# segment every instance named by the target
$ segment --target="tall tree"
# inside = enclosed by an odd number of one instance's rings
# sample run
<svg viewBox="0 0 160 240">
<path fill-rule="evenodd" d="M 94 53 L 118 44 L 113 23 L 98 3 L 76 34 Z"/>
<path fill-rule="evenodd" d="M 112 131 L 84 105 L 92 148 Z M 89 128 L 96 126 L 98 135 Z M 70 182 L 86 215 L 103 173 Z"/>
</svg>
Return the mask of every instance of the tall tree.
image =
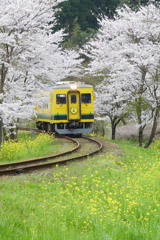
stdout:
<svg viewBox="0 0 160 240">
<path fill-rule="evenodd" d="M 109 1 L 103 0 L 72 0 L 65 2 L 61 3 L 56 7 L 58 8 L 60 7 L 57 12 L 55 16 L 56 16 L 57 23 L 54 29 L 54 31 L 60 30 L 60 29 L 64 28 L 68 34 L 69 38 L 71 36 L 74 28 L 75 24 L 79 25 L 82 31 L 88 31 L 88 29 L 92 29 L 97 30 L 98 28 L 98 22 L 97 18 L 99 15 L 103 15 L 107 14 L 109 17 L 113 17 L 115 10 L 118 5 L 119 1 L 115 0 L 107 0 Z"/>
<path fill-rule="evenodd" d="M 86 53 L 92 60 L 90 67 L 90 73 L 108 74 L 108 82 L 104 81 L 104 87 L 110 91 L 110 95 L 113 94 L 117 96 L 116 101 L 115 99 L 111 100 L 112 104 L 122 103 L 122 104 L 127 102 L 131 109 L 132 115 L 138 123 L 139 129 L 139 146 L 142 146 L 143 140 L 143 131 L 147 123 L 152 123 L 152 130 L 150 138 L 150 142 L 146 146 L 147 148 L 153 139 L 159 117 L 160 101 L 160 67 L 159 69 L 160 61 L 160 38 L 159 34 L 160 30 L 160 9 L 151 4 L 146 7 L 142 7 L 136 12 L 127 7 L 118 10 L 116 20 L 112 20 L 105 18 L 100 22 L 101 28 L 96 39 L 90 42 L 86 47 Z"/>
<path fill-rule="evenodd" d="M 148 4 L 150 3 L 148 2 L 151 2 L 150 0 L 120 0 L 120 2 L 119 6 L 121 6 L 125 4 L 129 6 L 131 8 L 135 10 L 139 10 L 137 9 L 141 6 L 144 6 Z M 155 0 L 153 1 L 152 2 L 154 2 L 157 6 L 159 2 L 159 0 Z"/>
<path fill-rule="evenodd" d="M 81 47 L 90 37 L 91 33 L 99 28 L 98 19 L 107 16 L 110 18 L 114 18 L 115 12 L 117 7 L 121 7 L 125 4 L 136 11 L 142 5 L 147 5 L 149 2 L 149 0 L 93 0 L 71 0 L 64 2 L 60 3 L 56 8 L 57 9 L 56 16 L 55 14 L 57 23 L 53 29 L 53 32 L 58 31 L 56 30 L 64 29 L 67 34 L 65 40 L 65 46 L 77 46 L 77 45 Z M 75 34 L 75 30 L 79 25 L 79 31 Z M 159 0 L 155 0 L 155 2 L 158 6 Z"/>
<path fill-rule="evenodd" d="M 81 61 L 77 59 L 79 55 L 73 51 L 68 52 L 61 49 L 59 45 L 63 38 L 63 32 L 61 31 L 52 34 L 48 23 L 53 17 L 53 13 L 52 6 L 58 1 L 34 0 L 1 0 L 0 15 L 0 117 L 6 127 L 12 128 L 17 120 L 17 118 L 25 118 L 30 116 L 33 112 L 35 100 L 35 92 L 44 87 L 43 82 L 44 79 L 54 82 L 58 81 L 71 74 L 76 74 L 78 70 L 76 67 Z"/>
<path fill-rule="evenodd" d="M 124 119 L 127 115 L 128 114 L 127 109 L 127 102 L 125 98 L 121 98 L 117 95 L 117 91 L 115 90 L 111 84 L 110 79 L 111 78 L 106 78 L 103 82 L 96 87 L 97 93 L 97 99 L 95 105 L 95 110 L 96 112 L 102 119 L 108 117 L 110 121 L 111 125 L 111 136 L 112 140 L 115 140 L 116 134 L 116 128 L 121 121 L 124 122 Z M 121 95 L 123 94 L 122 92 Z"/>
</svg>

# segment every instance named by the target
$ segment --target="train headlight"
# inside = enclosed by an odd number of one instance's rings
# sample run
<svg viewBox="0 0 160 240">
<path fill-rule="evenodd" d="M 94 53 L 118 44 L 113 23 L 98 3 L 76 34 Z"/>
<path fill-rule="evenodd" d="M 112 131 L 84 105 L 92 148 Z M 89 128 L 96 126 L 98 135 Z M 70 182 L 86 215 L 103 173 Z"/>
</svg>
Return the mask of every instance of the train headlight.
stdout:
<svg viewBox="0 0 160 240">
<path fill-rule="evenodd" d="M 77 89 L 77 85 L 75 84 L 71 84 L 70 86 L 71 90 L 76 90 Z"/>
</svg>

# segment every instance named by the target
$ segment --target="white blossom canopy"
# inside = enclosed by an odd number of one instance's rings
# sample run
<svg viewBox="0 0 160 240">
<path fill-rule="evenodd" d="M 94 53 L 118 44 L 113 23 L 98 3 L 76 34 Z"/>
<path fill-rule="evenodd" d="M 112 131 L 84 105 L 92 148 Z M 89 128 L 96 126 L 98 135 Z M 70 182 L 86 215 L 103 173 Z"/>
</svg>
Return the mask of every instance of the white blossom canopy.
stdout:
<svg viewBox="0 0 160 240">
<path fill-rule="evenodd" d="M 97 104 L 98 113 L 110 113 L 115 116 L 123 113 L 126 109 L 128 101 L 135 103 L 140 95 L 144 101 L 144 106 L 142 109 L 142 118 L 144 124 L 152 119 L 153 110 L 160 102 L 160 78 L 159 80 L 160 72 L 160 9 L 152 4 L 145 7 L 141 7 L 137 12 L 132 11 L 129 7 L 125 6 L 124 8 L 117 10 L 117 15 L 114 20 L 111 20 L 106 17 L 99 22 L 101 27 L 96 38 L 88 43 L 84 52 L 91 58 L 91 62 L 87 71 L 91 74 L 98 75 L 103 75 L 105 79 L 102 84 L 98 86 L 98 97 Z"/>
<path fill-rule="evenodd" d="M 79 71 L 79 65 L 82 61 L 78 59 L 79 55 L 73 51 L 65 51 L 58 45 L 63 39 L 63 30 L 52 34 L 51 29 L 51 25 L 47 24 L 50 22 L 54 22 L 54 14 L 53 6 L 60 2 L 55 0 L 1 0 L 0 7 L 0 115 L 6 125 L 12 122 L 19 117 L 20 118 L 25 118 L 30 116 L 33 112 L 35 100 L 34 96 L 36 92 L 44 87 L 43 85 L 44 79 L 54 82 L 59 81 L 69 75 L 77 75 Z"/>
</svg>

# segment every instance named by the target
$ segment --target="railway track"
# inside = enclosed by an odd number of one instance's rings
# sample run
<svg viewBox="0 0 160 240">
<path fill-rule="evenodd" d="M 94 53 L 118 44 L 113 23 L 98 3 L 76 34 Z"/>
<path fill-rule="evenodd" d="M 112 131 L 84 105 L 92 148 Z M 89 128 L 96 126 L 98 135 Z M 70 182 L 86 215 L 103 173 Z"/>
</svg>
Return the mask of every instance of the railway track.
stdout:
<svg viewBox="0 0 160 240">
<path fill-rule="evenodd" d="M 42 169 L 51 168 L 56 165 L 64 164 L 70 161 L 77 160 L 79 160 L 97 153 L 98 152 L 102 149 L 102 144 L 98 141 L 94 139 L 88 137 L 76 138 L 72 138 L 64 136 L 58 136 L 65 138 L 74 143 L 75 146 L 71 149 L 71 150 L 54 155 L 47 156 L 24 161 L 5 164 L 1 164 L 0 167 L 0 176 L 11 175 L 16 175 L 22 173 L 27 173 L 33 171 Z M 19 130 L 42 132 L 39 130 L 35 129 L 23 128 L 19 128 Z M 92 148 L 86 151 L 86 145 L 91 147 Z"/>
</svg>

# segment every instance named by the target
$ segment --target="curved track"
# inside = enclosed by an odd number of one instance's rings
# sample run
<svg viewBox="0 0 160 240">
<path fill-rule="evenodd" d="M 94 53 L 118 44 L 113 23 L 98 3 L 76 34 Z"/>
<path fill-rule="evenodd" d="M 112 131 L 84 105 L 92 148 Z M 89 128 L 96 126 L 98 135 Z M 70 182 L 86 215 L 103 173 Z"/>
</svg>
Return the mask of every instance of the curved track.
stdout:
<svg viewBox="0 0 160 240">
<path fill-rule="evenodd" d="M 56 155 L 52 155 L 39 158 L 35 158 L 35 159 L 18 162 L 3 164 L 0 165 L 0 176 L 9 175 L 14 175 L 22 173 L 27 173 L 31 171 L 47 168 L 50 168 L 58 164 L 65 164 L 66 162 L 81 159 L 92 155 L 97 153 L 98 152 L 102 149 L 102 144 L 98 141 L 97 140 L 86 137 L 84 137 L 77 139 L 72 138 L 64 136 L 59 136 L 68 139 L 77 145 L 77 146 L 70 150 Z M 88 141 L 94 148 L 94 151 L 92 150 L 84 154 L 86 145 Z M 23 128 L 19 128 L 20 130 L 31 131 L 42 132 L 39 130 L 35 129 Z M 72 154 L 72 152 L 74 156 L 66 157 L 68 154 Z M 80 148 L 82 148 L 82 153 L 80 153 Z M 60 159 L 55 161 L 55 157 L 56 158 Z M 96 144 L 97 148 L 95 150 L 95 146 Z M 61 156 L 65 156 L 65 158 L 63 157 Z M 81 140 L 81 145 L 80 143 Z"/>
</svg>

